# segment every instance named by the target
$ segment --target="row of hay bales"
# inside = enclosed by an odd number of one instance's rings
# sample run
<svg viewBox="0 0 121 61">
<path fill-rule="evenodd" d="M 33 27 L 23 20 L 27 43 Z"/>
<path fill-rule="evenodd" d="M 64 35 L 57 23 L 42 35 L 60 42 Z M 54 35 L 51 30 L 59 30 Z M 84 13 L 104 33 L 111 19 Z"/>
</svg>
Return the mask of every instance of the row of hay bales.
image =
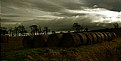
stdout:
<svg viewBox="0 0 121 61">
<path fill-rule="evenodd" d="M 35 35 L 35 36 L 31 38 L 30 36 L 25 36 L 23 39 L 23 46 L 27 48 L 30 47 L 36 48 L 43 47 L 78 47 L 82 45 L 88 45 L 98 43 L 104 41 L 110 41 L 116 37 L 116 34 L 112 32 L 84 32 L 80 33 L 65 33 L 61 34 L 63 33 L 58 33 L 47 35 Z"/>
<path fill-rule="evenodd" d="M 23 45 L 23 40 L 24 36 L 11 37 L 7 36 L 3 37 L 3 36 L 0 38 L 5 38 L 1 44 L 1 50 L 8 49 L 17 49 L 25 47 Z M 6 41 L 7 41 L 7 42 L 6 43 Z"/>
<path fill-rule="evenodd" d="M 63 33 L 58 33 L 47 35 L 36 35 L 32 37 L 30 36 L 24 36 L 14 37 L 2 36 L 1 39 L 1 43 L 2 41 L 1 45 L 2 49 L 11 49 L 26 48 L 32 48 L 47 47 L 78 47 L 82 45 L 88 45 L 102 42 L 103 41 L 110 41 L 116 37 L 117 35 L 115 33 L 111 32 L 84 32 L 82 33 L 65 33 L 61 34 Z"/>
<path fill-rule="evenodd" d="M 82 45 L 88 45 L 98 43 L 104 41 L 110 41 L 116 37 L 116 34 L 112 32 L 84 32 L 82 33 L 67 33 L 63 34 L 60 40 L 60 46 L 65 47 L 78 47 Z"/>
</svg>

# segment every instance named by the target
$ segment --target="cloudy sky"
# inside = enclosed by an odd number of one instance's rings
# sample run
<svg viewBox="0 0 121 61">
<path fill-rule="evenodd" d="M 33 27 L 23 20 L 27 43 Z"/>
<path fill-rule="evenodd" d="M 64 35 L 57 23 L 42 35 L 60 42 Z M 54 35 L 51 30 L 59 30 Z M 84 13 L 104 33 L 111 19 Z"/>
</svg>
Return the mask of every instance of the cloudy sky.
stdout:
<svg viewBox="0 0 121 61">
<path fill-rule="evenodd" d="M 11 26 L 19 24 L 22 24 L 26 26 L 31 26 L 29 25 L 35 24 L 39 25 L 43 27 L 46 26 L 50 27 L 50 29 L 54 30 L 58 30 L 71 29 L 72 24 L 76 22 L 85 27 L 89 27 L 90 29 L 95 28 L 104 28 L 111 27 L 111 23 L 118 22 L 120 26 L 121 24 L 121 0 L 0 0 L 1 8 L 0 6 L 1 12 L 0 10 L 1 21 L 0 21 L 2 26 Z"/>
</svg>

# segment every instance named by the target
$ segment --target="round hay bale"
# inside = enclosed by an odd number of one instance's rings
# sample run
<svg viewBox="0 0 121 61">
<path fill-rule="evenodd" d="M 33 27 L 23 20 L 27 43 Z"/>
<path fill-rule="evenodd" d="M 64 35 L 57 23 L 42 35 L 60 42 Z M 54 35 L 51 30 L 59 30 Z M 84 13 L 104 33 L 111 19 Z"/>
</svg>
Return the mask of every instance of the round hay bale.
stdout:
<svg viewBox="0 0 121 61">
<path fill-rule="evenodd" d="M 56 34 L 52 34 L 48 36 L 47 45 L 47 47 L 58 47 L 59 45 L 60 39 L 62 35 L 61 33 L 54 33 Z"/>
<path fill-rule="evenodd" d="M 8 43 L 8 39 L 10 37 L 7 35 L 1 35 L 0 39 L 0 43 Z"/>
<path fill-rule="evenodd" d="M 93 38 L 93 42 L 94 44 L 97 43 L 98 38 L 96 34 L 92 32 L 89 34 L 91 34 Z"/>
<path fill-rule="evenodd" d="M 45 48 L 47 45 L 48 35 L 41 35 L 45 42 L 45 46 L 44 44 Z"/>
<path fill-rule="evenodd" d="M 104 34 L 105 38 L 104 42 L 105 41 L 108 41 L 108 36 L 105 32 L 101 32 Z"/>
<path fill-rule="evenodd" d="M 86 35 L 82 33 L 78 33 L 78 34 L 80 38 L 81 45 L 87 45 L 89 41 L 88 40 L 87 36 Z"/>
<path fill-rule="evenodd" d="M 101 39 L 103 40 L 100 41 L 105 41 L 106 40 L 106 36 L 101 32 L 97 32 L 101 35 Z"/>
<path fill-rule="evenodd" d="M 112 32 L 111 33 L 113 39 L 117 37 L 116 33 Z"/>
<path fill-rule="evenodd" d="M 97 37 L 97 42 L 101 42 L 102 40 L 102 39 L 101 35 L 97 32 L 95 32 L 95 34 Z"/>
<path fill-rule="evenodd" d="M 108 36 L 108 40 L 106 41 L 110 41 L 114 38 L 113 37 L 110 32 L 105 32 Z"/>
<path fill-rule="evenodd" d="M 118 29 L 114 29 L 115 34 L 116 32 L 117 37 L 121 37 L 121 28 L 116 28 Z"/>
<path fill-rule="evenodd" d="M 87 36 L 88 40 L 88 44 L 93 44 L 93 36 L 89 33 L 91 32 L 82 32 Z"/>
<path fill-rule="evenodd" d="M 33 38 L 33 47 L 35 48 L 44 47 L 47 39 L 47 36 L 45 35 L 35 35 Z"/>
<path fill-rule="evenodd" d="M 33 44 L 32 46 L 33 41 L 32 43 L 32 38 L 29 36 L 24 36 L 22 41 L 23 43 L 23 47 L 26 48 L 32 48 Z"/>
<path fill-rule="evenodd" d="M 79 34 L 73 33 L 64 33 L 61 38 L 60 41 L 60 46 L 63 47 L 79 47 L 81 45 L 80 38 L 78 35 Z"/>
<path fill-rule="evenodd" d="M 10 37 L 8 38 L 8 42 L 7 43 L 3 43 L 1 44 L 3 49 L 15 49 L 24 48 L 23 43 L 23 38 L 25 37 L 21 36 L 16 36 L 18 37 Z"/>
</svg>

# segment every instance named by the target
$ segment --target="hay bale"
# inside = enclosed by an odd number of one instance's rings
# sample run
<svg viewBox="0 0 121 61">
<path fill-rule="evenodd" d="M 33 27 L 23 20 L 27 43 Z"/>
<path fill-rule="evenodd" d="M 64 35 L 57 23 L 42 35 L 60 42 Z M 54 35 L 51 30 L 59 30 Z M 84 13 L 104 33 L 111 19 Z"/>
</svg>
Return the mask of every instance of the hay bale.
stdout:
<svg viewBox="0 0 121 61">
<path fill-rule="evenodd" d="M 78 35 L 79 34 L 73 33 L 64 33 L 61 38 L 60 41 L 60 46 L 63 47 L 79 47 L 81 45 L 80 38 Z"/>
<path fill-rule="evenodd" d="M 93 38 L 93 42 L 94 44 L 97 43 L 98 38 L 96 34 L 93 32 L 89 33 L 91 34 Z"/>
<path fill-rule="evenodd" d="M 82 33 L 78 33 L 78 34 L 80 38 L 81 45 L 87 45 L 89 41 L 88 40 L 87 36 L 86 35 Z"/>
<path fill-rule="evenodd" d="M 118 29 L 115 28 L 113 32 L 115 32 L 117 36 L 117 37 L 121 37 L 121 28 L 116 28 Z"/>
<path fill-rule="evenodd" d="M 108 36 L 108 40 L 106 41 L 110 41 L 114 38 L 113 37 L 110 32 L 105 32 Z"/>
<path fill-rule="evenodd" d="M 8 39 L 10 37 L 7 35 L 1 35 L 0 39 L 0 43 L 8 43 Z"/>
<path fill-rule="evenodd" d="M 102 32 L 97 32 L 101 35 L 101 39 L 103 40 L 100 41 L 105 41 L 106 39 L 106 37 L 104 33 Z"/>
<path fill-rule="evenodd" d="M 16 37 L 9 37 L 8 39 L 8 43 L 2 43 L 1 45 L 3 50 L 4 49 L 15 49 L 24 48 L 23 43 L 22 39 L 23 41 L 23 36 L 18 36 Z"/>
<path fill-rule="evenodd" d="M 102 32 L 105 37 L 105 40 L 103 41 L 108 41 L 108 35 L 104 32 Z"/>
<path fill-rule="evenodd" d="M 35 35 L 33 38 L 33 47 L 35 48 L 44 47 L 47 39 L 47 36 L 45 35 Z"/>
<path fill-rule="evenodd" d="M 91 32 L 82 32 L 87 36 L 88 40 L 88 44 L 93 44 L 93 36 L 89 33 Z"/>
<path fill-rule="evenodd" d="M 113 39 L 117 37 L 116 33 L 112 32 L 111 33 Z"/>
<path fill-rule="evenodd" d="M 47 46 L 48 35 L 41 35 L 45 42 L 44 48 L 45 47 Z"/>
<path fill-rule="evenodd" d="M 33 47 L 32 42 L 33 44 L 32 39 L 30 36 L 24 36 L 22 40 L 23 44 L 23 47 L 26 48 L 32 48 Z"/>
<path fill-rule="evenodd" d="M 52 34 L 48 36 L 47 45 L 47 47 L 58 47 L 59 45 L 60 39 L 62 35 L 61 33 L 54 33 L 56 34 Z"/>
<path fill-rule="evenodd" d="M 102 41 L 102 37 L 101 36 L 98 32 L 94 32 L 97 37 L 97 42 L 101 42 Z"/>
</svg>

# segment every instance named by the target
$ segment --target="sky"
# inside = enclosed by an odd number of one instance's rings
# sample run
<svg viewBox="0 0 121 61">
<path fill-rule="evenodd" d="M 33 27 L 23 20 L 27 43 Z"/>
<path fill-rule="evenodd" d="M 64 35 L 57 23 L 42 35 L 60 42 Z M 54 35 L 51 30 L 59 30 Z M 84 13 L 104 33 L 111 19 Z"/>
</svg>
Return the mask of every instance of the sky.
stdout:
<svg viewBox="0 0 121 61">
<path fill-rule="evenodd" d="M 38 25 L 42 27 L 46 27 L 46 26 L 53 30 L 68 30 L 72 29 L 73 22 L 74 23 L 78 23 L 82 26 L 84 27 L 88 27 L 89 29 L 93 29 L 108 28 L 112 27 L 112 23 L 118 22 L 121 27 L 121 0 L 0 0 L 0 13 L 1 21 L 0 19 L 1 25 L 1 26 L 5 26 L 7 27 L 20 25 L 21 24 L 27 27 L 34 24 Z"/>
</svg>

